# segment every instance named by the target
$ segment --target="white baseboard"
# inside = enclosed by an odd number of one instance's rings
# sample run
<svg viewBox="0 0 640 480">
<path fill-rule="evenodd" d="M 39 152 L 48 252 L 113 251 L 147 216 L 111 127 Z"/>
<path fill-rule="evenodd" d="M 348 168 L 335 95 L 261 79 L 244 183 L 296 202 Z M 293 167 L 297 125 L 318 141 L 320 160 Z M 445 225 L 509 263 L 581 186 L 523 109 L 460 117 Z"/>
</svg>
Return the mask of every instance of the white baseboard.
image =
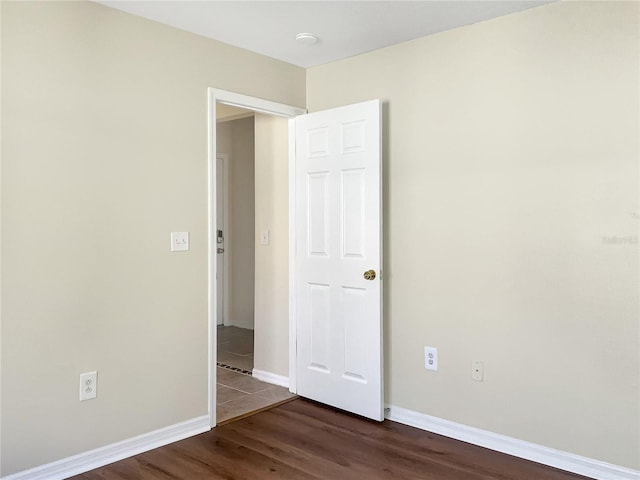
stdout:
<svg viewBox="0 0 640 480">
<path fill-rule="evenodd" d="M 119 442 L 75 455 L 70 457 L 4 477 L 0 480 L 62 480 L 141 453 L 199 434 L 210 430 L 209 417 L 205 415 L 144 434 Z"/>
<path fill-rule="evenodd" d="M 599 480 L 640 480 L 640 471 L 634 470 L 498 434 L 453 422 L 395 406 L 388 406 L 387 419 L 459 440 Z M 205 415 L 132 438 L 4 477 L 0 480 L 60 480 L 184 439 L 210 430 L 209 418 Z M 290 383 L 287 377 L 255 369 L 252 373 L 257 379 L 288 388 Z"/>
<path fill-rule="evenodd" d="M 287 388 L 289 388 L 289 378 L 285 376 L 279 375 L 254 368 L 252 372 L 253 377 L 264 382 L 269 383 Z"/>
<path fill-rule="evenodd" d="M 225 325 L 223 326 L 232 326 L 236 327 L 250 330 L 254 330 L 254 322 L 250 320 L 245 321 L 233 319 L 227 319 L 227 322 L 223 324 Z"/>
<path fill-rule="evenodd" d="M 385 417 L 393 421 L 497 451 L 599 480 L 640 480 L 640 471 L 634 470 L 532 443 L 449 421 L 388 404 L 388 409 Z"/>
</svg>

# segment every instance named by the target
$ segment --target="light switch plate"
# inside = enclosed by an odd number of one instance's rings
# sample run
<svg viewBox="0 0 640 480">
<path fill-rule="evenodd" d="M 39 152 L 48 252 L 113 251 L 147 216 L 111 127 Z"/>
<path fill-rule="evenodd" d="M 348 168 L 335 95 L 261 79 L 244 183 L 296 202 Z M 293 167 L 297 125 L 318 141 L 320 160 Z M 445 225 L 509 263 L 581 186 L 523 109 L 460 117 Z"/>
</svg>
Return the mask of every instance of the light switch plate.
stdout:
<svg viewBox="0 0 640 480">
<path fill-rule="evenodd" d="M 261 235 L 261 245 L 269 245 L 270 241 L 270 233 L 269 229 L 264 229 L 266 230 L 262 230 Z"/>
<path fill-rule="evenodd" d="M 189 232 L 171 232 L 171 251 L 189 251 Z"/>
</svg>

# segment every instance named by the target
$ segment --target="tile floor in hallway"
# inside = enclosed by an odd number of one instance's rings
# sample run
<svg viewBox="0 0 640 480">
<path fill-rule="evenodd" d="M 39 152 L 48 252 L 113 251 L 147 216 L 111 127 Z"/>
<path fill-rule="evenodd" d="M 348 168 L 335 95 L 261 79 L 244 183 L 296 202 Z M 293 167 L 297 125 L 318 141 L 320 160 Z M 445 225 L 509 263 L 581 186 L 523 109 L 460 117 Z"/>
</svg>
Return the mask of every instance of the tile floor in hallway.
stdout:
<svg viewBox="0 0 640 480">
<path fill-rule="evenodd" d="M 245 373 L 218 366 L 217 371 L 217 421 L 218 425 L 279 404 L 297 397 L 285 388 L 260 381 Z M 251 372 L 253 368 L 253 331 L 236 327 L 228 327 L 218 326 L 218 363 L 246 371 Z"/>
<path fill-rule="evenodd" d="M 253 368 L 254 338 L 254 331 L 252 330 L 230 326 L 225 326 L 219 325 L 217 328 L 217 362 L 219 363 L 251 372 Z"/>
</svg>

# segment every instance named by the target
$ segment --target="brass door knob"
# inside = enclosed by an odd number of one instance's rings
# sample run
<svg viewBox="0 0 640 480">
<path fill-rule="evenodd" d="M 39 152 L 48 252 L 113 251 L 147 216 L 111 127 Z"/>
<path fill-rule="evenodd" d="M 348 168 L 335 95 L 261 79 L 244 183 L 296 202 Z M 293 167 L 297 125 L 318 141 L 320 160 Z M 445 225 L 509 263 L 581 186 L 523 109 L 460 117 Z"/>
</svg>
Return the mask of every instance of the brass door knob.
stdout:
<svg viewBox="0 0 640 480">
<path fill-rule="evenodd" d="M 365 272 L 364 273 L 364 279 L 367 280 L 374 280 L 376 277 L 376 272 L 373 270 L 369 270 Z"/>
</svg>

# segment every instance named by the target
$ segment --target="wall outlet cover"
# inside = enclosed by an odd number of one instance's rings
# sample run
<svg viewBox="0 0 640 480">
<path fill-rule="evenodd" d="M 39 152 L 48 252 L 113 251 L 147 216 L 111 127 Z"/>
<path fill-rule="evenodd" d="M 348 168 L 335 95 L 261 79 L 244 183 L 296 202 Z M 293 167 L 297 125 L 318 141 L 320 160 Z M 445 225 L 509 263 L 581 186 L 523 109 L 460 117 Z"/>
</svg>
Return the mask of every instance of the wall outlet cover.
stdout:
<svg viewBox="0 0 640 480">
<path fill-rule="evenodd" d="M 97 397 L 97 371 L 93 371 L 80 374 L 79 396 L 79 400 L 82 401 L 93 399 Z"/>
<path fill-rule="evenodd" d="M 484 373 L 484 365 L 482 361 L 473 361 L 472 364 L 472 379 L 476 381 L 482 382 L 483 381 Z"/>
<path fill-rule="evenodd" d="M 434 371 L 438 371 L 438 357 L 437 348 L 433 347 L 424 347 L 425 369 Z"/>
</svg>

